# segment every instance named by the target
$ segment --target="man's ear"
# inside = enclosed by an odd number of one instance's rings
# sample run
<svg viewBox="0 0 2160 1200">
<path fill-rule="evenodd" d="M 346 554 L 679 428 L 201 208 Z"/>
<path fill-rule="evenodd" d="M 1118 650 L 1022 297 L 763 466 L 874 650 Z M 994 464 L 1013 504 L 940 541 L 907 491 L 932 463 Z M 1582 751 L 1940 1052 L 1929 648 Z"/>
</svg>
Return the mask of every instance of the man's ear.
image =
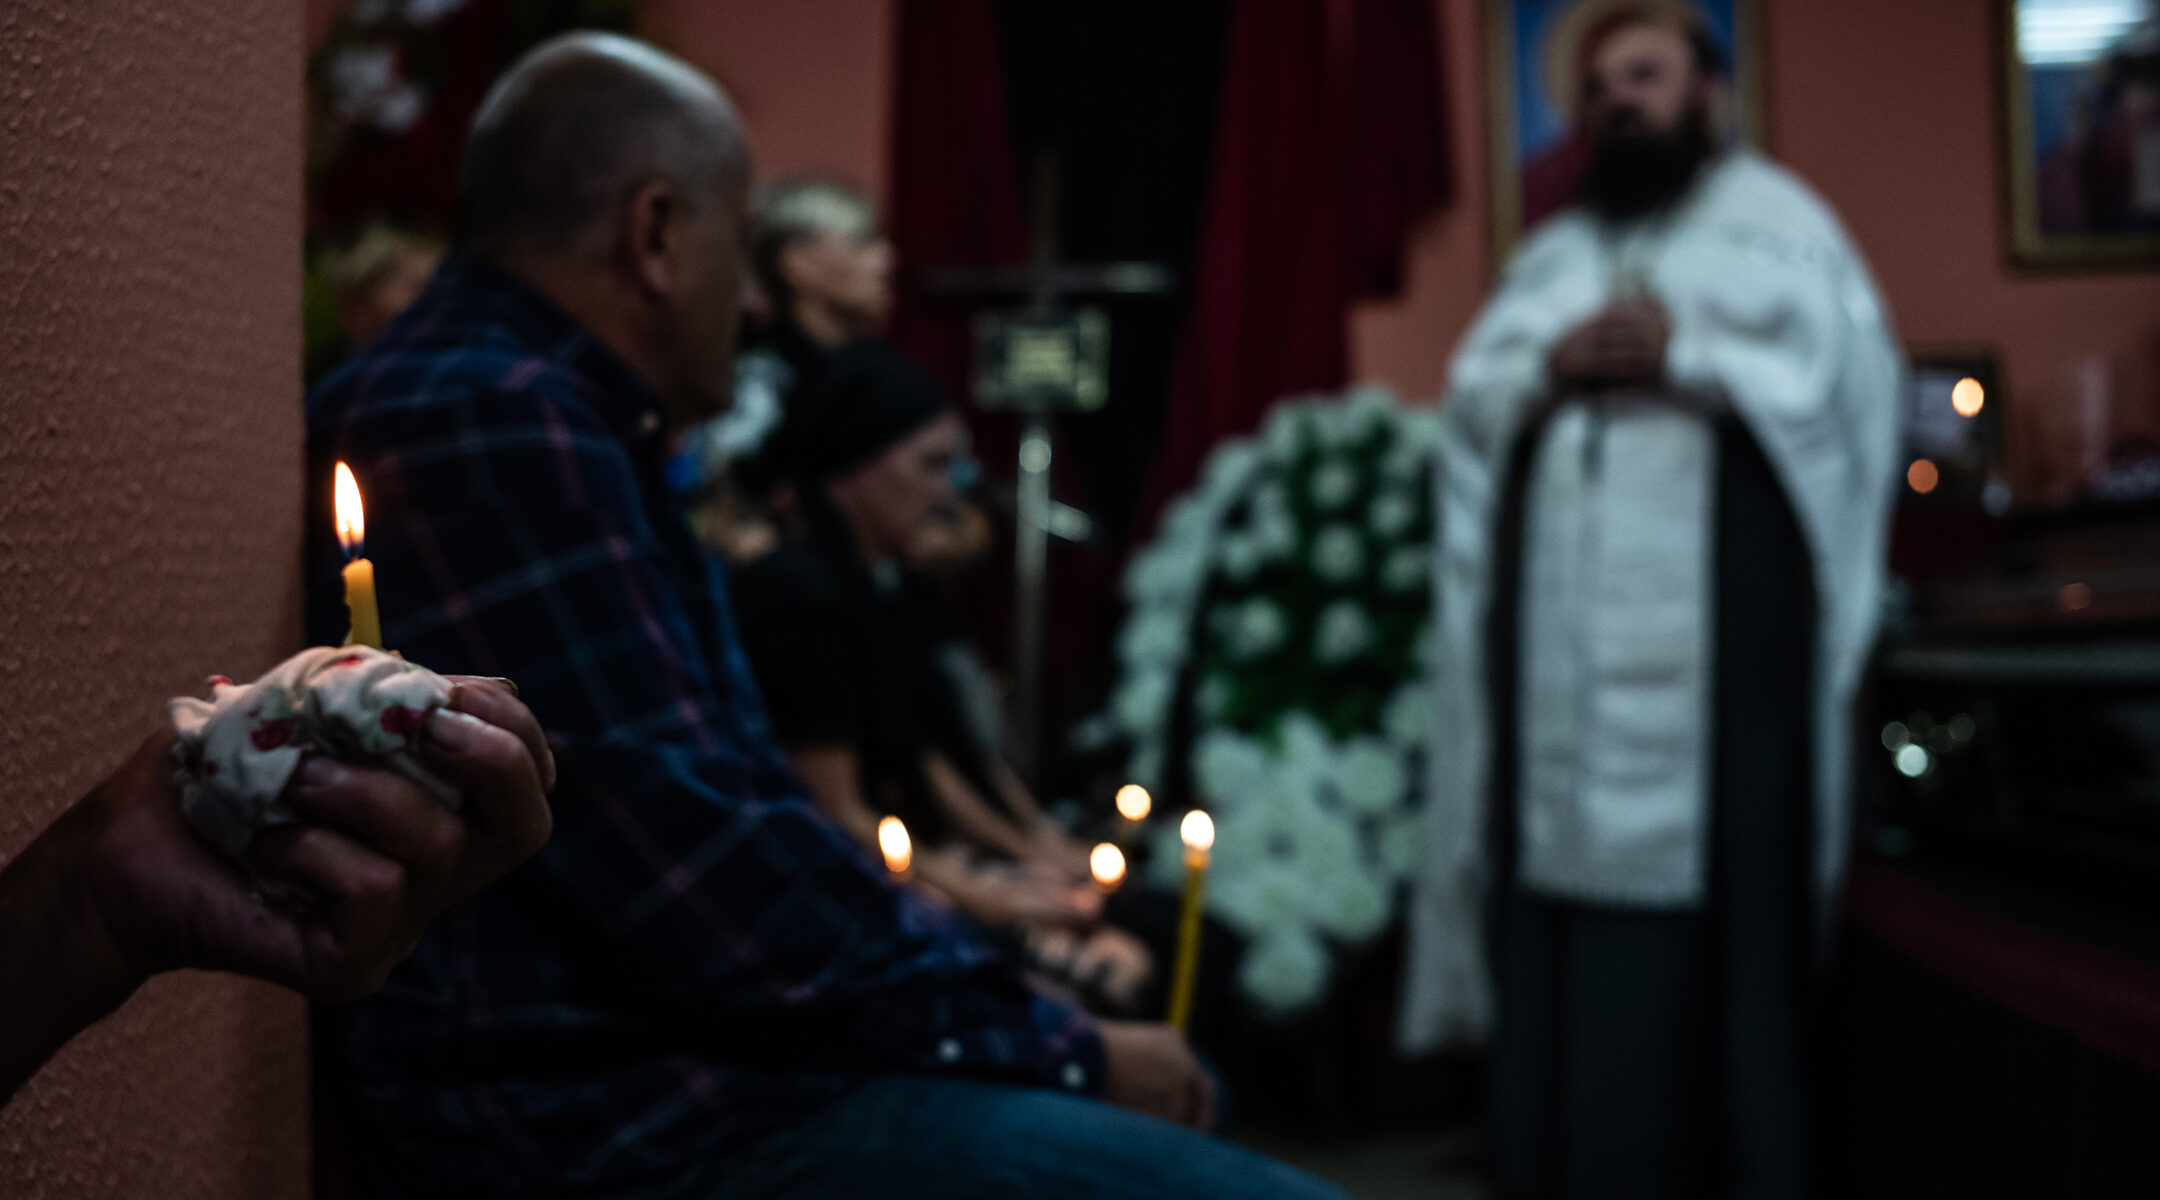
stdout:
<svg viewBox="0 0 2160 1200">
<path fill-rule="evenodd" d="M 682 232 L 683 212 L 681 198 L 668 182 L 655 179 L 636 186 L 621 212 L 617 242 L 618 251 L 641 292 L 654 299 L 674 294 L 678 283 L 675 255 Z"/>
</svg>

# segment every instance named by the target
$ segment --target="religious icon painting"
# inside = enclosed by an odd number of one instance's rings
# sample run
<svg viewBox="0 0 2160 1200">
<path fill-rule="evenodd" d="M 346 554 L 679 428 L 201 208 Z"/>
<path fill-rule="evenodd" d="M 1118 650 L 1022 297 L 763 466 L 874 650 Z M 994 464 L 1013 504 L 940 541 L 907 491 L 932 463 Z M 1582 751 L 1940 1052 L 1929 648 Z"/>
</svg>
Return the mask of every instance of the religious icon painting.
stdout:
<svg viewBox="0 0 2160 1200">
<path fill-rule="evenodd" d="M 2149 0 L 2003 0 L 2003 70 L 2007 171 L 2007 237 L 2011 259 L 2025 266 L 2099 266 L 2160 261 L 2160 14 Z"/>
<path fill-rule="evenodd" d="M 1717 49 L 1727 84 L 1722 110 L 1712 117 L 1722 135 L 1760 144 L 1763 125 L 1758 12 L 1756 0 L 1486 0 L 1493 188 L 1493 228 L 1497 257 L 1504 262 L 1523 235 L 1572 202 L 1590 159 L 1589 146 L 1574 125 L 1579 77 L 1604 37 L 1637 16 L 1679 21 L 1700 29 Z"/>
</svg>

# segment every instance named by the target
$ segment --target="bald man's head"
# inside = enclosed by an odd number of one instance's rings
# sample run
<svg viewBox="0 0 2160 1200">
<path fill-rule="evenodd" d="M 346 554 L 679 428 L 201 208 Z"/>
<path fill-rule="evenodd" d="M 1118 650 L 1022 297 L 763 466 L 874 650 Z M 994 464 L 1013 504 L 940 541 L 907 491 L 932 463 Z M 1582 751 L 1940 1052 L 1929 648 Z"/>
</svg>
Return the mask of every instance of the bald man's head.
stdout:
<svg viewBox="0 0 2160 1200">
<path fill-rule="evenodd" d="M 515 64 L 493 88 L 475 118 L 459 173 L 456 249 L 491 261 L 541 291 L 610 347 L 657 391 L 678 424 L 720 411 L 731 392 L 732 352 L 742 287 L 743 227 L 748 201 L 749 157 L 733 107 L 715 83 L 683 62 L 634 40 L 603 34 L 573 34 L 544 43 Z"/>
<path fill-rule="evenodd" d="M 639 41 L 608 34 L 576 33 L 549 40 L 526 55 L 494 85 L 475 117 L 461 164 L 457 190 L 456 237 L 461 246 L 543 253 L 563 251 L 608 219 L 624 195 L 648 179 L 668 179 L 693 203 L 748 183 L 748 156 L 735 110 L 719 87 L 696 69 Z"/>
</svg>

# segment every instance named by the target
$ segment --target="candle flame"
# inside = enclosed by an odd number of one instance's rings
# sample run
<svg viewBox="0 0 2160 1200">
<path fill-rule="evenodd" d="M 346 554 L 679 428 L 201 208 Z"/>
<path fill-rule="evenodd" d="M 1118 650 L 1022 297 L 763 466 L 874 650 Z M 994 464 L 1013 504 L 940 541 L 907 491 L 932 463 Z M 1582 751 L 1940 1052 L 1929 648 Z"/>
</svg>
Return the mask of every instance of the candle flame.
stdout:
<svg viewBox="0 0 2160 1200">
<path fill-rule="evenodd" d="M 361 553 L 365 536 L 365 521 L 362 501 L 355 477 L 345 462 L 339 460 L 334 468 L 334 502 L 336 531 L 339 543 L 348 558 L 356 557 Z"/>
<path fill-rule="evenodd" d="M 911 864 L 912 854 L 911 839 L 899 817 L 887 815 L 880 820 L 878 828 L 878 840 L 888 869 L 896 874 L 906 872 Z"/>
<path fill-rule="evenodd" d="M 1127 784 L 1119 789 L 1115 797 L 1116 810 L 1127 820 L 1137 822 L 1147 818 L 1152 808 L 1152 798 L 1145 788 L 1137 784 Z"/>
<path fill-rule="evenodd" d="M 1102 842 L 1094 847 L 1090 856 L 1091 873 L 1096 883 L 1105 890 L 1115 889 L 1122 881 L 1126 873 L 1126 863 L 1124 855 L 1116 845 Z"/>
<path fill-rule="evenodd" d="M 1215 834 L 1212 819 L 1204 811 L 1194 810 L 1187 814 L 1181 824 L 1181 837 L 1188 850 L 1202 852 L 1211 849 Z"/>
</svg>

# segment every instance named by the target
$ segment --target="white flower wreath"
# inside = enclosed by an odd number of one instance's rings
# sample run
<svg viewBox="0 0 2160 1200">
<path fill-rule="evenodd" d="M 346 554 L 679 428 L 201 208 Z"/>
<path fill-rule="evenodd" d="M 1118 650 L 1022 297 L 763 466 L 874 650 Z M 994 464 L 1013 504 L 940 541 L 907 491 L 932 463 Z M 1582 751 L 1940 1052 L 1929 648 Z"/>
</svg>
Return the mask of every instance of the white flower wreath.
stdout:
<svg viewBox="0 0 2160 1200">
<path fill-rule="evenodd" d="M 1248 939 L 1236 976 L 1241 992 L 1265 1013 L 1289 1016 L 1326 996 L 1338 951 L 1367 943 L 1393 922 L 1401 883 L 1417 862 L 1417 782 L 1434 715 L 1427 682 L 1432 521 L 1429 476 L 1437 425 L 1433 413 L 1403 408 L 1383 389 L 1358 389 L 1342 397 L 1279 402 L 1258 437 L 1227 440 L 1213 452 L 1195 489 L 1171 504 L 1156 540 L 1133 557 L 1124 579 L 1130 613 L 1118 643 L 1121 673 L 1109 716 L 1132 741 L 1131 775 L 1152 787 L 1178 766 L 1217 823 L 1207 899 L 1212 913 Z M 1174 819 L 1158 825 L 1151 869 L 1158 886 L 1176 887 L 1182 867 Z M 1170 744 L 1180 704 L 1189 714 L 1190 743 Z"/>
</svg>

